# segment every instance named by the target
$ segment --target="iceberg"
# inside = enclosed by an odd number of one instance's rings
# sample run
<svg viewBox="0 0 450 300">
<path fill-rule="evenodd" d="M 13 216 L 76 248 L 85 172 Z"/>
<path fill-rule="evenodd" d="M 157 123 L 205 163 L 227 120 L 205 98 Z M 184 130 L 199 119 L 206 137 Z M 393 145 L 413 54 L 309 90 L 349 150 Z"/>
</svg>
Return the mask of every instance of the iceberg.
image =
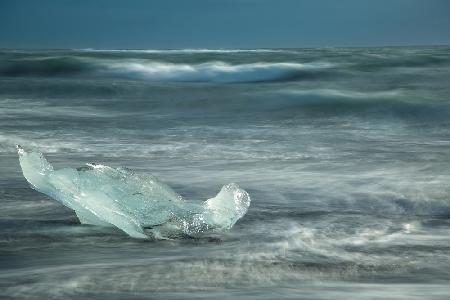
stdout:
<svg viewBox="0 0 450 300">
<path fill-rule="evenodd" d="M 17 149 L 22 170 L 24 176 L 34 189 L 56 200 L 73 210 L 81 223 L 102 226 L 115 226 L 134 238 L 168 238 L 172 236 L 188 235 L 192 236 L 206 232 L 214 232 L 228 230 L 241 218 L 246 214 L 251 201 L 249 194 L 234 183 L 223 186 L 218 195 L 203 202 L 188 201 L 184 199 L 167 185 L 150 175 L 137 174 L 125 168 L 114 168 L 98 164 L 88 164 L 79 168 L 65 168 L 57 170 L 46 160 L 43 154 L 37 151 L 27 151 L 18 144 Z"/>
</svg>

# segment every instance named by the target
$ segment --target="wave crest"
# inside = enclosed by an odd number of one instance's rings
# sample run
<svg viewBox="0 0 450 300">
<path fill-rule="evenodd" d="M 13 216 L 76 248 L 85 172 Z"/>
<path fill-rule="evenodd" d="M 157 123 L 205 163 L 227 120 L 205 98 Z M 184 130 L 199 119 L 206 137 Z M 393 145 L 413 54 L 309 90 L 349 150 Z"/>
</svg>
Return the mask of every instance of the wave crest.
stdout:
<svg viewBox="0 0 450 300">
<path fill-rule="evenodd" d="M 332 65 L 327 63 L 315 62 L 306 64 L 291 62 L 265 63 L 231 64 L 220 61 L 213 61 L 196 64 L 173 63 L 142 59 L 132 59 L 112 60 L 95 58 L 57 57 L 46 57 L 44 58 L 37 58 L 6 61 L 0 64 L 0 76 L 73 76 L 80 75 L 97 78 L 116 78 L 138 80 L 184 82 L 211 82 L 228 83 L 290 80 L 307 76 L 315 72 L 320 72 Z"/>
<path fill-rule="evenodd" d="M 108 71 L 118 76 L 122 76 L 127 78 L 148 80 L 153 81 L 177 81 L 200 82 L 247 82 L 288 80 L 300 77 L 308 72 L 322 69 L 328 67 L 328 64 L 315 63 L 311 64 L 289 63 L 258 63 L 234 65 L 218 61 L 193 65 L 187 64 L 178 64 L 154 62 L 140 62 L 112 63 L 105 66 Z"/>
</svg>

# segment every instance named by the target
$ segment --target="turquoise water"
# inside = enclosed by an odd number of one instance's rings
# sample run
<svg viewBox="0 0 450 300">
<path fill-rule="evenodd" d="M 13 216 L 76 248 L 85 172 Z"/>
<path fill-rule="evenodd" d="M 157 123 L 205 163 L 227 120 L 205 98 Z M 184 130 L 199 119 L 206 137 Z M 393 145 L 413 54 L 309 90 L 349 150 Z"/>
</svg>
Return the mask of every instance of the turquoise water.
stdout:
<svg viewBox="0 0 450 300">
<path fill-rule="evenodd" d="M 450 47 L 411 47 L 398 48 L 263 49 L 245 50 L 150 50 L 117 51 L 86 50 L 1 50 L 0 55 L 0 289 L 2 297 L 36 299 L 40 298 L 157 299 L 198 298 L 389 299 L 448 299 L 450 276 L 450 154 Z M 52 199 L 31 189 L 22 175 L 15 149 L 16 144 L 42 151 L 55 168 L 78 167 L 91 162 L 130 169 L 139 174 L 153 174 L 187 199 L 202 201 L 217 194 L 223 184 L 235 181 L 251 195 L 252 202 L 247 213 L 230 231 L 168 240 L 135 240 L 118 229 L 81 225 L 73 212 Z"/>
</svg>

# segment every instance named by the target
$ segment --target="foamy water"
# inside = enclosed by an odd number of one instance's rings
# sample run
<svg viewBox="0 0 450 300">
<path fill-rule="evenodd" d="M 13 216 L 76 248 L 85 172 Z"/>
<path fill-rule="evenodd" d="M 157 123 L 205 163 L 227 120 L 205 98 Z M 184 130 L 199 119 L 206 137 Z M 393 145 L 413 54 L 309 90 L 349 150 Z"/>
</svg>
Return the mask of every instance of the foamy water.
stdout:
<svg viewBox="0 0 450 300">
<path fill-rule="evenodd" d="M 139 50 L 1 51 L 0 60 L 0 294 L 7 298 L 50 298 L 171 299 L 186 298 L 399 299 L 447 299 L 449 294 L 450 136 L 450 54 L 448 46 L 410 48 L 328 49 L 223 49 Z M 56 168 L 75 168 L 91 162 L 116 167 L 126 167 L 138 174 L 153 174 L 186 198 L 200 201 L 215 195 L 224 183 L 235 182 L 250 194 L 252 201 L 247 213 L 228 232 L 206 232 L 203 236 L 143 241 L 131 238 L 118 229 L 81 225 L 73 212 L 46 196 L 31 189 L 22 174 L 15 149 L 16 144 L 41 151 Z"/>
</svg>

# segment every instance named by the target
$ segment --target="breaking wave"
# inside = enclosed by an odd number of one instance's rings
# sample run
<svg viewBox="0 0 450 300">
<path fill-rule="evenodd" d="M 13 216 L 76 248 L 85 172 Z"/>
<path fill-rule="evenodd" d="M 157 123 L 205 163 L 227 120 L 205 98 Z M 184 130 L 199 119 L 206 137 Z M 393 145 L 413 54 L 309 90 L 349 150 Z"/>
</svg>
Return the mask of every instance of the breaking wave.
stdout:
<svg viewBox="0 0 450 300">
<path fill-rule="evenodd" d="M 161 62 L 152 60 L 138 59 L 126 59 L 117 61 L 102 59 L 67 57 L 48 57 L 44 58 L 38 58 L 7 61 L 0 64 L 0 76 L 73 76 L 80 75 L 94 77 L 116 78 L 137 80 L 187 82 L 218 82 L 229 83 L 291 80 L 311 75 L 331 67 L 331 64 L 318 62 L 305 64 L 290 62 L 268 63 L 263 62 L 243 64 L 232 64 L 220 61 L 214 61 L 195 64 Z"/>
<path fill-rule="evenodd" d="M 155 81 L 176 81 L 221 82 L 244 82 L 267 81 L 273 81 L 294 79 L 300 77 L 305 73 L 312 70 L 317 70 L 328 66 L 321 64 L 310 64 L 308 65 L 296 63 L 260 63 L 233 65 L 222 62 L 211 62 L 194 65 L 184 64 L 173 64 L 153 62 L 148 63 L 136 62 L 134 63 L 115 63 L 107 66 L 108 70 L 119 76 L 129 77 L 135 79 L 141 79 Z"/>
</svg>

